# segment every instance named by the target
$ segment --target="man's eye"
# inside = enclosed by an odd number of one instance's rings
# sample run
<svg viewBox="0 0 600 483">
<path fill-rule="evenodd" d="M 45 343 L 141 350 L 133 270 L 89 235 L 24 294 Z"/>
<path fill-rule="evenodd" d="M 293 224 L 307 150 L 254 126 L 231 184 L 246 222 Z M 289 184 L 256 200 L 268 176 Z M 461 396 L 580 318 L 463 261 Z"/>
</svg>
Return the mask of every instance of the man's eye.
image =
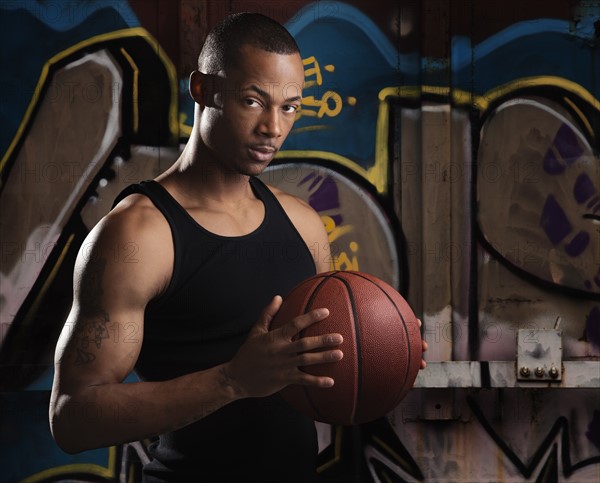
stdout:
<svg viewBox="0 0 600 483">
<path fill-rule="evenodd" d="M 244 99 L 245 104 L 252 107 L 260 105 L 257 100 L 250 98 L 246 98 L 248 99 Z"/>
<path fill-rule="evenodd" d="M 293 105 L 288 105 L 284 106 L 284 111 L 288 113 L 295 113 L 299 108 L 299 106 Z"/>
</svg>

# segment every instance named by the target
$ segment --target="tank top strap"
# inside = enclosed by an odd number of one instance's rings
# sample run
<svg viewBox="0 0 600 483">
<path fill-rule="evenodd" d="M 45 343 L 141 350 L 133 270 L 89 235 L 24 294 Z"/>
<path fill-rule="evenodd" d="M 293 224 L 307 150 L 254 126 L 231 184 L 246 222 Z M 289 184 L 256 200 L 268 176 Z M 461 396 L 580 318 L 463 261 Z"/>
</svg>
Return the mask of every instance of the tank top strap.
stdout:
<svg viewBox="0 0 600 483">
<path fill-rule="evenodd" d="M 190 217 L 185 210 L 162 185 L 153 180 L 146 180 L 139 183 L 130 185 L 123 189 L 115 199 L 112 206 L 113 209 L 120 201 L 132 194 L 142 194 L 148 197 L 167 219 L 171 224 L 171 220 L 184 221 L 184 225 L 190 223 Z M 250 184 L 260 200 L 266 205 L 266 211 L 268 212 L 275 208 L 279 210 L 283 210 L 278 200 L 268 187 L 259 179 L 255 177 L 250 177 Z"/>
<path fill-rule="evenodd" d="M 250 182 L 258 197 L 263 201 L 268 217 L 267 230 L 275 230 L 277 231 L 281 229 L 282 223 L 288 226 L 294 234 L 298 236 L 300 240 L 302 239 L 300 234 L 283 207 L 275 195 L 263 181 L 255 177 L 251 177 Z"/>
<path fill-rule="evenodd" d="M 259 199 L 270 206 L 279 206 L 279 203 L 275 196 L 272 192 L 266 185 L 263 181 L 256 177 L 252 176 L 249 180 L 251 186 L 257 195 Z"/>
<path fill-rule="evenodd" d="M 130 185 L 121 191 L 115 199 L 112 205 L 113 209 L 120 201 L 133 194 L 142 194 L 148 197 L 155 205 L 167 218 L 176 217 L 181 214 L 181 207 L 173 198 L 167 190 L 154 180 L 146 180 L 139 183 Z M 255 177 L 250 177 L 250 183 L 260 199 L 271 206 L 280 206 L 279 202 L 269 188 L 259 179 Z"/>
<path fill-rule="evenodd" d="M 256 177 L 250 177 L 250 183 L 256 195 L 265 204 L 265 215 L 267 219 L 267 223 L 264 224 L 277 227 L 282 221 L 289 224 L 293 227 L 292 223 L 284 209 L 275 195 L 267 185 L 263 181 Z"/>
<path fill-rule="evenodd" d="M 163 214 L 168 220 L 172 217 L 177 217 L 180 213 L 179 207 L 167 190 L 154 180 L 148 180 L 135 184 L 133 184 L 125 188 L 116 198 L 113 204 L 113 208 L 121 201 L 128 196 L 132 194 L 142 194 L 149 198 L 153 203 Z"/>
</svg>

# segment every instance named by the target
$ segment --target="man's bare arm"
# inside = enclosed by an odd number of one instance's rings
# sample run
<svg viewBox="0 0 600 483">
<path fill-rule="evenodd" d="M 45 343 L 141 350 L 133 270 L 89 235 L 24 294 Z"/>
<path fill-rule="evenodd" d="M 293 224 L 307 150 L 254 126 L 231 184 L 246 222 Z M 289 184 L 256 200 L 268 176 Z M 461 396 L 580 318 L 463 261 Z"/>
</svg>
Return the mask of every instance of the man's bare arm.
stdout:
<svg viewBox="0 0 600 483">
<path fill-rule="evenodd" d="M 208 412 L 234 399 L 234 393 L 219 369 L 162 383 L 121 384 L 134 367 L 143 341 L 143 316 L 146 303 L 159 292 L 168 274 L 169 264 L 160 262 L 173 256 L 168 243 L 158 247 L 157 242 L 169 235 L 164 224 L 143 209 L 128 214 L 118 213 L 103 221 L 86 239 L 78 256 L 74 279 L 74 303 L 58 343 L 55 358 L 55 375 L 50 410 L 51 427 L 56 440 L 66 451 L 74 452 L 155 435 L 184 425 L 203 416 Z M 135 247 L 132 257 L 124 258 L 122 247 L 127 245 Z M 198 391 L 189 390 L 197 386 L 206 389 Z M 147 236 L 149 228 L 155 233 L 152 237 Z"/>
<path fill-rule="evenodd" d="M 269 332 L 268 325 L 282 302 L 278 297 L 267 307 L 244 345 L 233 361 L 210 369 L 162 382 L 122 383 L 135 365 L 143 340 L 144 312 L 147 303 L 165 288 L 171 275 L 173 257 L 170 232 L 165 220 L 158 220 L 143 210 L 140 216 L 125 215 L 117 210 L 94 229 L 83 245 L 77 260 L 74 281 L 74 304 L 58 343 L 55 358 L 55 375 L 50 406 L 50 423 L 56 442 L 69 453 L 146 438 L 177 429 L 198 420 L 225 405 L 239 398 L 272 394 L 290 383 L 310 384 L 328 388 L 333 382 L 329 378 L 311 376 L 298 370 L 298 366 L 340 359 L 340 351 L 332 350 L 316 353 L 301 353 L 307 350 L 332 347 L 338 345 L 326 337 L 295 340 L 295 335 L 303 328 L 325 317 L 327 312 L 314 311 L 296 319 L 277 332 Z M 133 243 L 136 249 L 134 261 L 117 256 L 120 246 Z"/>
</svg>

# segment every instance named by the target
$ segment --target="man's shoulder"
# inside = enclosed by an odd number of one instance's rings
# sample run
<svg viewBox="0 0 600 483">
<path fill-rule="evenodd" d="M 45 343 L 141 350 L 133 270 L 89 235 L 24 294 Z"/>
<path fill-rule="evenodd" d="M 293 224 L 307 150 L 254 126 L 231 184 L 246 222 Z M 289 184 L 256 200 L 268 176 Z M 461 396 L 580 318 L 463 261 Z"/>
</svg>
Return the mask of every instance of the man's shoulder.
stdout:
<svg viewBox="0 0 600 483">
<path fill-rule="evenodd" d="M 299 216 L 307 216 L 314 221 L 314 220 L 321 219 L 314 209 L 304 200 L 298 197 L 271 185 L 266 185 L 275 196 L 286 212 L 290 216 L 298 215 Z"/>
<path fill-rule="evenodd" d="M 152 227 L 152 225 L 159 224 L 165 219 L 159 210 L 149 198 L 143 194 L 133 193 L 121 200 L 104 218 L 118 225 L 134 226 L 140 228 Z"/>
<path fill-rule="evenodd" d="M 127 197 L 99 221 L 87 236 L 80 249 L 76 266 L 76 273 L 84 273 L 94 261 L 102 264 L 111 280 L 119 280 L 119 286 L 129 287 L 126 290 L 140 294 L 147 300 L 163 291 L 168 284 L 172 268 L 173 248 L 169 225 L 160 212 L 145 196 L 135 194 Z"/>
<path fill-rule="evenodd" d="M 121 240 L 134 241 L 138 243 L 151 243 L 158 238 L 169 236 L 169 227 L 165 218 L 148 197 L 140 194 L 131 194 L 122 200 L 108 213 L 102 218 L 93 230 L 97 236 L 110 240 Z"/>
</svg>

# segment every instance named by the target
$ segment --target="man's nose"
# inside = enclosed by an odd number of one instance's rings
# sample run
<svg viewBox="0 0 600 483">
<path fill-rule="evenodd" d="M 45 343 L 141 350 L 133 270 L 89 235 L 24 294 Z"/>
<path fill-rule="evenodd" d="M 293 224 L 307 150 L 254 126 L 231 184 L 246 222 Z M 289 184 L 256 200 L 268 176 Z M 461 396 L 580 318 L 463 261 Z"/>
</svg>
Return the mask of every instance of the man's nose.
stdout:
<svg viewBox="0 0 600 483">
<path fill-rule="evenodd" d="M 276 138 L 282 135 L 281 123 L 281 119 L 279 111 L 273 108 L 271 109 L 266 109 L 263 113 L 261 117 L 261 121 L 259 126 L 259 130 L 262 135 L 272 138 Z"/>
</svg>

